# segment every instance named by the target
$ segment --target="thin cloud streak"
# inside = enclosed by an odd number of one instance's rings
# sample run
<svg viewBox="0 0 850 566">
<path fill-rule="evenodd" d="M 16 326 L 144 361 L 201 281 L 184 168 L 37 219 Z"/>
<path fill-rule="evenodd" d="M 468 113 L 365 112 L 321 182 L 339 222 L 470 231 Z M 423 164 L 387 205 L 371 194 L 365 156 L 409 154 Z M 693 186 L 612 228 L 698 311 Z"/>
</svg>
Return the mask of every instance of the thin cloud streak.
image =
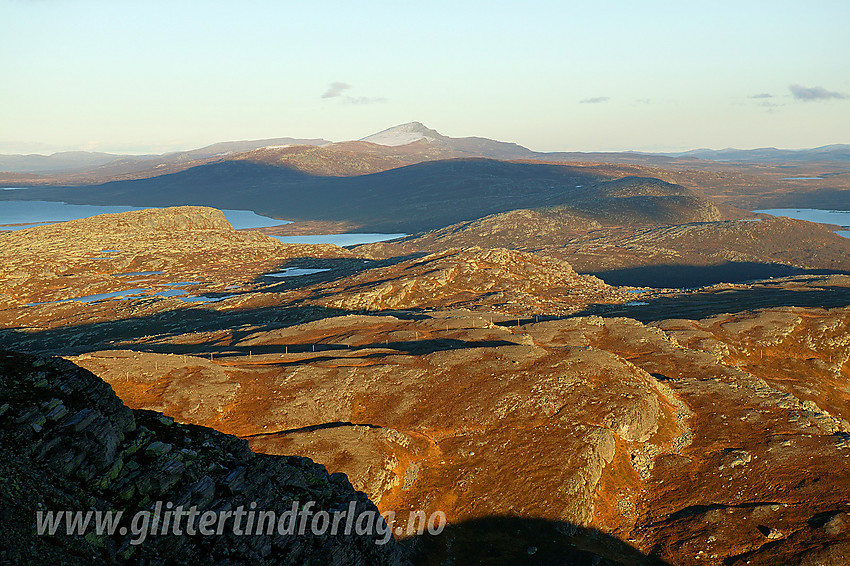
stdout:
<svg viewBox="0 0 850 566">
<path fill-rule="evenodd" d="M 604 96 L 602 97 L 596 97 L 585 99 L 580 101 L 580 103 L 585 104 L 593 104 L 602 103 L 606 102 L 610 100 L 610 97 Z"/>
<path fill-rule="evenodd" d="M 807 87 L 797 84 L 793 84 L 788 87 L 795 99 L 807 102 L 812 101 L 836 99 L 846 99 L 850 98 L 847 94 L 837 92 L 829 91 L 824 88 L 819 86 L 813 87 Z"/>
</svg>

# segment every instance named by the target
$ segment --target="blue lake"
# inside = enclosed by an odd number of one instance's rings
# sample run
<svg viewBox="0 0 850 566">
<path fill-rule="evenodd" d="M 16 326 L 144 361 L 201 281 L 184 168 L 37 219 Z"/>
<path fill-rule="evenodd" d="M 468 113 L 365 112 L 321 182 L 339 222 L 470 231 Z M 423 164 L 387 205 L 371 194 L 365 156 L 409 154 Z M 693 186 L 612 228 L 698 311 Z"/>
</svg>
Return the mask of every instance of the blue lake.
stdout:
<svg viewBox="0 0 850 566">
<path fill-rule="evenodd" d="M 28 304 L 27 306 L 32 306 L 44 304 L 49 304 L 69 302 L 75 302 L 88 303 L 111 299 L 135 297 L 140 296 L 151 290 L 147 288 L 136 288 L 125 290 L 91 295 L 76 297 L 70 299 L 33 303 Z"/>
<path fill-rule="evenodd" d="M 21 229 L 37 225 L 73 220 L 108 213 L 116 213 L 139 210 L 149 207 L 79 205 L 48 201 L 0 201 L 0 226 L 12 224 L 26 224 L 22 226 L 5 226 L 1 229 L 12 230 Z M 289 221 L 275 219 L 258 215 L 252 211 L 242 210 L 222 210 L 228 221 L 237 229 L 245 229 L 277 226 L 290 223 Z"/>
<path fill-rule="evenodd" d="M 100 214 L 125 212 L 153 207 L 108 206 L 92 205 L 79 205 L 50 201 L 0 201 L 0 230 L 18 230 L 35 226 L 84 218 Z M 272 236 L 285 243 L 322 244 L 334 244 L 340 246 L 349 246 L 383 241 L 408 236 L 403 233 L 352 233 L 346 234 L 292 236 Z M 290 221 L 275 219 L 259 215 L 251 211 L 226 209 L 221 211 L 236 230 L 277 226 L 291 223 Z M 110 253 L 116 250 L 105 250 L 100 253 Z M 21 224 L 21 226 L 8 226 L 12 224 Z M 14 190 L 12 187 L 1 190 Z"/>
<path fill-rule="evenodd" d="M 768 214 L 775 216 L 781 216 L 813 222 L 837 225 L 842 226 L 846 230 L 836 231 L 837 234 L 846 237 L 850 237 L 850 211 L 829 210 L 815 209 L 767 209 L 765 210 L 757 210 L 753 212 Z"/>
</svg>

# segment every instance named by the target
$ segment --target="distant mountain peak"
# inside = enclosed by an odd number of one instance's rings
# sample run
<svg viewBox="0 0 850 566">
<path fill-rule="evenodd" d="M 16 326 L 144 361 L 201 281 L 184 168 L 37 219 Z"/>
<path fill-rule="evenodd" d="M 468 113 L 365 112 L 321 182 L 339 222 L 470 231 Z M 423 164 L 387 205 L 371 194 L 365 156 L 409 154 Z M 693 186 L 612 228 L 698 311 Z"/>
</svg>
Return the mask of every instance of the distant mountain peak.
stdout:
<svg viewBox="0 0 850 566">
<path fill-rule="evenodd" d="M 435 130 L 429 128 L 419 122 L 410 122 L 389 128 L 361 139 L 359 140 L 386 146 L 400 146 L 415 142 L 423 139 L 429 142 L 445 138 L 440 133 Z"/>
<path fill-rule="evenodd" d="M 390 128 L 391 129 L 406 129 L 418 131 L 422 132 L 435 131 L 430 129 L 422 123 L 417 121 L 413 121 Z"/>
</svg>

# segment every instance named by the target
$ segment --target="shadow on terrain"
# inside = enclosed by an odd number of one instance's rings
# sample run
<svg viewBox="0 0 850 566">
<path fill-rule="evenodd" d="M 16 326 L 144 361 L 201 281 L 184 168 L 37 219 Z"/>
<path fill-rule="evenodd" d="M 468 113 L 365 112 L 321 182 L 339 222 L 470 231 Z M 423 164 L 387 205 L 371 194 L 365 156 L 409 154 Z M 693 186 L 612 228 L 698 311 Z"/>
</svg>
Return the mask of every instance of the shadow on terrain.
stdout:
<svg viewBox="0 0 850 566">
<path fill-rule="evenodd" d="M 740 196 L 735 199 L 737 205 L 742 206 L 751 210 L 760 209 L 787 208 L 810 208 L 830 210 L 850 210 L 850 190 L 832 187 L 823 187 L 818 189 L 803 191 L 796 191 L 785 193 L 772 193 L 750 196 Z"/>
<path fill-rule="evenodd" d="M 800 290 L 766 286 L 749 288 L 707 291 L 669 297 L 663 296 L 656 298 L 637 298 L 637 302 L 646 302 L 646 305 L 593 305 L 586 309 L 570 316 L 621 316 L 635 319 L 645 323 L 674 318 L 699 319 L 726 313 L 733 313 L 779 307 L 833 308 L 850 306 L 850 287 L 829 287 Z"/>
<path fill-rule="evenodd" d="M 754 502 L 748 502 L 735 505 L 721 504 L 699 505 L 691 505 L 679 510 L 665 518 L 663 523 L 672 523 L 690 517 L 703 514 L 709 511 L 717 510 L 736 509 L 750 509 L 759 507 L 779 504 L 779 502 L 773 501 L 758 501 Z"/>
<path fill-rule="evenodd" d="M 222 358 L 269 354 L 276 355 L 346 350 L 352 352 L 382 349 L 410 355 L 423 355 L 441 351 L 517 345 L 513 342 L 501 340 L 466 340 L 450 338 L 426 338 L 411 340 L 389 340 L 354 346 L 346 344 L 303 341 L 284 344 L 232 345 L 256 333 L 273 331 L 308 322 L 348 315 L 353 313 L 319 307 L 287 307 L 275 306 L 244 310 L 217 311 L 189 308 L 158 313 L 145 317 L 59 327 L 30 332 L 17 328 L 0 329 L 0 348 L 31 353 L 51 353 L 65 355 L 73 355 L 92 351 L 114 349 L 130 349 L 134 351 L 167 354 L 206 356 Z M 186 334 L 218 333 L 228 331 L 226 341 L 216 338 L 183 344 L 167 341 Z M 393 311 L 372 314 L 382 315 L 390 314 L 401 319 L 422 319 L 428 316 L 412 311 Z M 397 354 L 386 352 L 368 352 L 363 358 L 380 358 Z M 278 360 L 279 365 L 294 365 L 302 362 L 298 360 Z M 324 358 L 311 356 L 311 362 Z M 140 337 L 147 338 L 149 342 L 139 341 Z M 326 360 L 337 359 L 330 355 Z"/>
<path fill-rule="evenodd" d="M 251 309 L 218 311 L 199 308 L 187 308 L 157 313 L 150 316 L 59 327 L 32 332 L 17 328 L 0 329 L 0 348 L 36 353 L 50 352 L 71 355 L 100 350 L 129 348 L 138 351 L 219 357 L 367 349 L 387 349 L 414 355 L 426 354 L 436 351 L 508 345 L 513 343 L 498 341 L 471 341 L 443 338 L 378 342 L 351 348 L 348 344 L 310 342 L 240 346 L 231 346 L 256 333 L 282 329 L 309 322 L 351 314 L 388 315 L 401 319 L 415 320 L 428 319 L 427 313 L 412 310 L 404 311 L 351 312 L 314 306 L 272 306 Z M 781 286 L 782 281 L 761 283 L 748 288 L 704 290 L 670 296 L 647 297 L 635 294 L 635 304 L 594 304 L 583 310 L 565 315 L 541 315 L 497 318 L 492 322 L 505 327 L 583 316 L 629 317 L 645 323 L 674 318 L 699 319 L 721 314 L 779 307 L 833 308 L 850 306 L 850 287 L 831 286 L 790 289 Z M 182 344 L 168 341 L 184 334 L 225 333 L 227 337 Z M 385 352 L 371 352 L 365 356 L 382 357 L 393 354 Z"/>
<path fill-rule="evenodd" d="M 306 432 L 344 427 L 366 427 L 376 429 L 382 429 L 383 427 L 374 424 L 362 423 L 361 424 L 344 421 L 325 423 L 277 431 L 252 434 L 241 436 L 239 438 L 256 438 Z"/>
<path fill-rule="evenodd" d="M 306 275 L 295 275 L 282 277 L 265 274 L 260 275 L 251 282 L 262 286 L 252 292 L 283 292 L 308 286 L 318 283 L 326 283 L 354 275 L 367 270 L 391 266 L 408 260 L 423 257 L 426 253 L 414 253 L 408 255 L 379 260 L 359 258 L 294 258 L 286 260 L 268 273 L 274 273 L 293 268 L 302 269 L 326 269 L 330 270 Z"/>
<path fill-rule="evenodd" d="M 518 345 L 514 342 L 499 340 L 469 341 L 454 339 L 422 339 L 406 341 L 388 341 L 354 346 L 332 343 L 308 343 L 268 344 L 244 346 L 219 345 L 214 342 L 205 342 L 192 345 L 170 344 L 142 344 L 133 346 L 133 350 L 164 354 L 175 354 L 212 355 L 217 359 L 223 359 L 256 355 L 276 355 L 310 353 L 329 351 L 348 351 L 353 353 L 376 349 L 393 350 L 397 352 L 371 352 L 362 356 L 355 356 L 359 359 L 373 359 L 382 358 L 403 353 L 409 355 L 425 355 L 439 351 L 443 351 Z M 310 362 L 336 360 L 339 356 L 310 356 Z M 274 363 L 283 366 L 300 364 L 305 360 L 279 360 Z"/>
<path fill-rule="evenodd" d="M 150 206 L 200 205 L 224 209 L 249 209 L 259 214 L 293 220 L 342 220 L 361 225 L 367 232 L 419 232 L 444 227 L 460 221 L 515 209 L 566 204 L 578 197 L 587 197 L 590 187 L 603 180 L 604 176 L 568 166 L 539 163 L 517 163 L 478 158 L 464 158 L 433 161 L 400 167 L 377 173 L 350 177 L 322 177 L 298 171 L 293 168 L 241 161 L 227 161 L 202 165 L 179 172 L 143 179 L 110 182 L 95 186 L 35 188 L 24 191 L 3 191 L 2 200 L 53 200 L 76 204 Z"/>
<path fill-rule="evenodd" d="M 500 566 L 582 566 L 645 565 L 662 566 L 666 563 L 657 558 L 649 557 L 626 543 L 595 529 L 579 527 L 568 522 L 531 518 L 507 517 L 487 517 L 448 525 L 443 532 L 436 536 L 426 534 L 401 540 L 401 544 L 410 551 L 416 566 L 438 566 L 448 563 L 467 565 Z"/>
<path fill-rule="evenodd" d="M 149 316 L 59 327 L 30 332 L 15 328 L 0 329 L 0 348 L 30 352 L 59 352 L 71 354 L 102 349 L 120 349 L 129 347 L 140 351 L 165 345 L 156 342 L 125 344 L 143 337 L 152 340 L 163 341 L 188 333 L 213 333 L 223 331 L 230 333 L 228 340 L 236 342 L 258 331 L 267 331 L 284 328 L 317 320 L 345 315 L 350 313 L 319 307 L 288 307 L 275 306 L 241 310 L 218 311 L 201 308 L 187 308 L 157 313 Z M 167 344 L 177 349 L 172 353 L 207 354 L 218 341 L 208 343 L 182 344 Z"/>
<path fill-rule="evenodd" d="M 370 311 L 352 311 L 300 304 L 296 301 L 288 304 L 242 309 L 215 310 L 190 307 L 165 311 L 142 317 L 88 323 L 37 330 L 10 327 L 0 330 L 0 347 L 31 352 L 50 352 L 71 355 L 99 350 L 131 348 L 138 351 L 223 357 L 256 354 L 279 354 L 352 349 L 348 344 L 301 341 L 290 344 L 274 344 L 234 346 L 255 333 L 272 331 L 319 320 L 354 314 L 394 317 L 403 320 L 421 320 L 430 318 L 426 310 L 417 309 Z M 699 319 L 720 314 L 780 307 L 833 308 L 850 306 L 850 287 L 826 284 L 817 274 L 842 272 L 798 269 L 780 265 L 748 263 L 729 264 L 722 266 L 672 266 L 636 268 L 619 272 L 661 274 L 663 270 L 675 272 L 668 277 L 689 277 L 726 268 L 750 275 L 763 274 L 765 268 L 776 274 L 791 272 L 806 274 L 799 278 L 753 281 L 749 287 L 700 289 L 652 296 L 652 288 L 645 294 L 634 294 L 634 300 L 621 304 L 593 304 L 578 312 L 560 315 L 488 316 L 495 324 L 508 327 L 581 316 L 629 317 L 645 323 L 674 318 Z M 257 293 L 288 290 L 334 280 L 380 265 L 390 265 L 406 258 L 376 261 L 348 258 L 299 258 L 283 262 L 280 267 L 329 268 L 328 272 L 294 277 L 292 282 L 272 282 L 250 292 Z M 468 341 L 460 339 L 435 338 L 426 336 L 421 340 L 390 340 L 357 346 L 353 349 L 375 349 L 394 350 L 412 355 L 422 355 L 438 351 L 511 345 L 502 341 Z M 184 335 L 205 333 L 216 335 L 193 343 L 173 343 L 168 341 Z M 381 357 L 393 354 L 373 351 L 365 356 Z M 260 275 L 256 281 L 263 282 L 272 278 Z M 634 287 L 654 287 L 631 281 Z"/>
<path fill-rule="evenodd" d="M 600 278 L 610 285 L 665 288 L 691 288 L 723 283 L 736 283 L 776 277 L 785 277 L 799 275 L 818 275 L 845 274 L 849 272 L 823 269 L 804 269 L 776 263 L 740 262 L 726 262 L 721 264 L 711 265 L 655 265 L 591 272 L 586 273 Z"/>
<path fill-rule="evenodd" d="M 837 308 L 850 306 L 850 287 L 840 287 L 834 286 L 799 290 L 779 287 L 780 283 L 761 282 L 759 286 L 749 288 L 696 291 L 690 294 L 653 297 L 635 296 L 635 302 L 644 304 L 593 304 L 580 311 L 565 315 L 542 315 L 515 317 L 507 317 L 493 323 L 505 327 L 515 327 L 533 323 L 565 319 L 584 316 L 622 317 L 632 318 L 645 323 L 668 319 L 699 319 L 726 313 L 732 313 L 780 307 Z"/>
</svg>

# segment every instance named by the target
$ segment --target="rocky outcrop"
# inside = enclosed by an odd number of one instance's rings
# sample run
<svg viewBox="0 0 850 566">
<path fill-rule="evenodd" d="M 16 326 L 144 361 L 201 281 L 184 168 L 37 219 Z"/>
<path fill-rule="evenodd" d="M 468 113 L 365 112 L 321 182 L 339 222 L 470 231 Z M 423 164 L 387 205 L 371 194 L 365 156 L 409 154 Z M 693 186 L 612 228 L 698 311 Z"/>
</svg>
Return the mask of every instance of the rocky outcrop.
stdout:
<svg viewBox="0 0 850 566">
<path fill-rule="evenodd" d="M 351 311 L 377 311 L 389 309 L 434 308 L 494 308 L 502 312 L 521 314 L 537 314 L 578 310 L 592 303 L 622 302 L 625 297 L 596 277 L 578 275 L 567 262 L 507 249 L 485 249 L 475 247 L 464 249 L 452 249 L 378 269 L 374 269 L 310 289 L 306 301 L 312 304 Z"/>
<path fill-rule="evenodd" d="M 147 209 L 114 214 L 103 214 L 87 218 L 72 220 L 60 225 L 53 224 L 42 229 L 41 238 L 51 236 L 50 232 L 65 233 L 69 230 L 76 230 L 93 234 L 115 233 L 122 232 L 143 233 L 151 231 L 160 231 L 167 232 L 193 230 L 216 230 L 230 232 L 235 231 L 220 210 L 206 207 L 188 206 L 181 206 L 164 209 Z"/>
<path fill-rule="evenodd" d="M 149 411 L 133 411 L 124 405 L 105 382 L 68 361 L 0 352 L 0 511 L 4 527 L 0 531 L 0 562 L 7 564 L 96 564 L 119 563 L 152 564 L 268 564 L 391 565 L 407 563 L 394 539 L 382 537 L 374 529 L 368 534 L 316 535 L 310 526 L 303 533 L 244 534 L 251 519 L 243 517 L 242 536 L 228 524 L 223 534 L 177 536 L 174 527 L 137 531 L 126 517 L 114 534 L 95 531 L 94 520 L 84 534 L 66 534 L 64 521 L 54 534 L 36 534 L 45 513 L 53 511 L 122 511 L 127 517 L 139 512 L 158 513 L 181 506 L 186 513 L 194 505 L 199 512 L 274 511 L 279 519 L 296 502 L 314 501 L 313 514 L 343 510 L 377 513 L 377 509 L 362 493 L 354 491 L 344 474 L 329 475 L 324 467 L 302 457 L 269 456 L 251 452 L 245 441 L 206 428 L 177 424 L 171 418 Z"/>
</svg>

